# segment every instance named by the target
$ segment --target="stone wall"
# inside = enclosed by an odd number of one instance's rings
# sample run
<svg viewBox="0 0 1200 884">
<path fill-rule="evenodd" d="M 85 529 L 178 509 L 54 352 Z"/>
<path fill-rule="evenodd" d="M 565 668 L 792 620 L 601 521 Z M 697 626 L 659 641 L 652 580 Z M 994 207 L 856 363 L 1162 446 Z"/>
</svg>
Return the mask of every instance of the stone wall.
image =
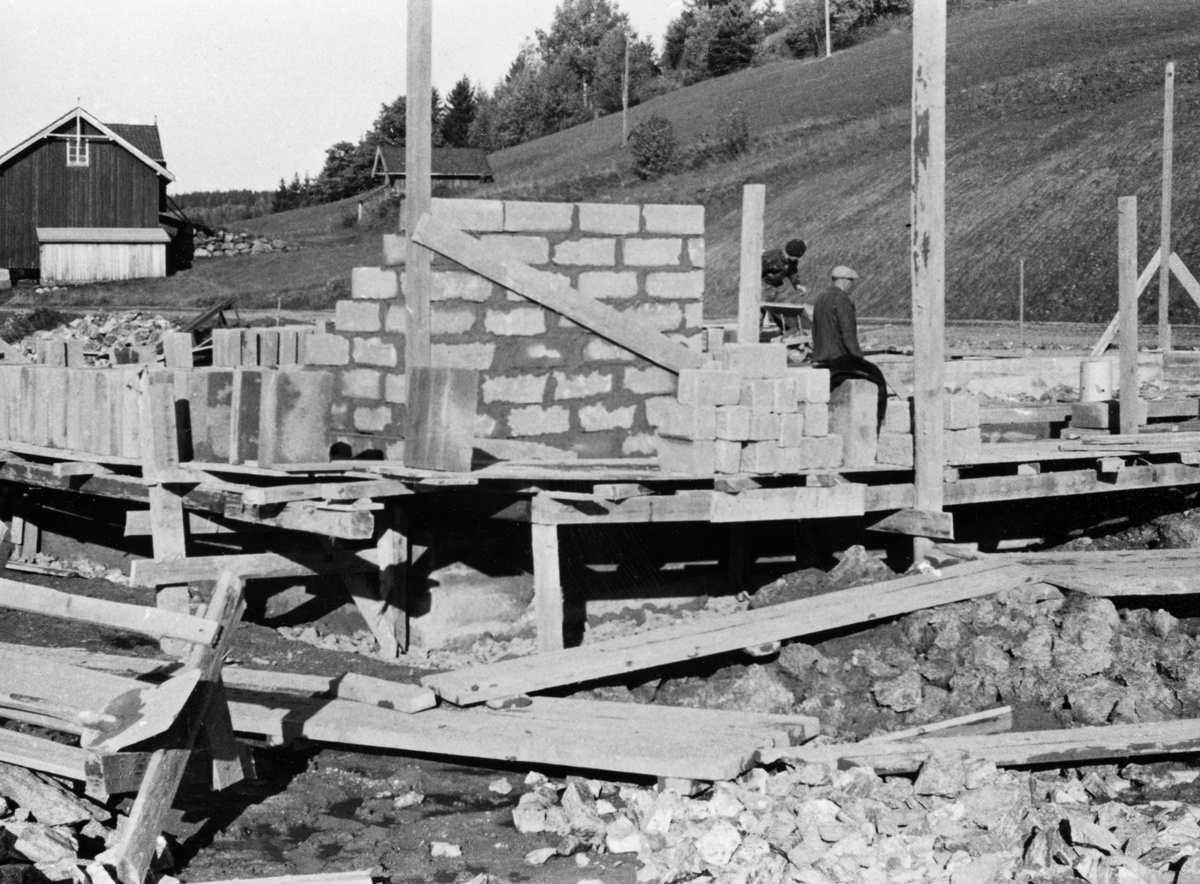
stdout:
<svg viewBox="0 0 1200 884">
<path fill-rule="evenodd" d="M 655 438 L 646 414 L 647 399 L 676 393 L 675 375 L 555 313 L 448 261 L 434 261 L 431 300 L 431 345 L 433 365 L 480 370 L 477 437 L 537 442 L 588 457 L 640 456 L 655 453 Z M 704 285 L 704 214 L 701 206 L 584 204 L 475 200 L 434 200 L 433 213 L 476 235 L 493 253 L 569 279 L 572 286 L 692 348 L 701 349 L 701 316 Z M 304 364 L 337 368 L 341 398 L 333 416 L 335 435 L 357 452 L 374 446 L 392 457 L 403 434 L 406 385 L 402 236 L 386 235 L 382 266 L 357 268 L 352 272 L 352 298 L 338 303 L 332 330 L 307 337 Z"/>
</svg>

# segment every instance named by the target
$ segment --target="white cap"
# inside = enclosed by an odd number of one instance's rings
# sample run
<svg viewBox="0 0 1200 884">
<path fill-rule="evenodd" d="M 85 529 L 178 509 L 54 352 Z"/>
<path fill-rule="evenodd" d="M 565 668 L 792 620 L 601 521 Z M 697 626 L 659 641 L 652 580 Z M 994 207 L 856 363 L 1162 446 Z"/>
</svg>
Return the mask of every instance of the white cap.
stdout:
<svg viewBox="0 0 1200 884">
<path fill-rule="evenodd" d="M 831 271 L 831 278 L 836 279 L 840 278 L 845 279 L 857 280 L 859 277 L 855 270 L 845 265 L 837 265 Z"/>
</svg>

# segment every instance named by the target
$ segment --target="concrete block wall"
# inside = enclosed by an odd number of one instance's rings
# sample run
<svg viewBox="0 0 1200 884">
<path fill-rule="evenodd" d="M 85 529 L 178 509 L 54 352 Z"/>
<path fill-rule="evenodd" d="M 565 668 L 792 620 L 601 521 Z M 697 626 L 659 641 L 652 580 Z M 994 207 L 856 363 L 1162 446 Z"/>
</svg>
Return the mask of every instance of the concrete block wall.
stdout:
<svg viewBox="0 0 1200 884">
<path fill-rule="evenodd" d="M 982 438 L 980 430 L 980 400 L 972 394 L 943 394 L 944 451 L 947 463 L 952 465 L 972 462 L 982 452 Z M 911 398 L 900 400 L 891 397 L 888 402 L 886 417 L 878 439 L 877 463 L 910 468 L 914 466 L 913 406 Z"/>
<path fill-rule="evenodd" d="M 646 414 L 646 400 L 676 394 L 676 376 L 562 316 L 446 260 L 434 259 L 431 298 L 431 351 L 434 366 L 473 368 L 481 372 L 476 437 L 523 440 L 552 446 L 586 457 L 647 456 L 656 452 L 656 438 Z M 702 345 L 701 311 L 704 286 L 704 214 L 701 206 L 590 204 L 450 199 L 433 201 L 433 213 L 474 234 L 495 256 L 513 259 L 568 280 L 572 287 L 698 351 Z M 333 432 L 356 452 L 373 443 L 387 452 L 403 435 L 406 384 L 404 375 L 406 319 L 402 237 L 384 236 L 384 266 L 356 269 L 352 275 L 352 298 L 338 303 L 332 330 L 306 337 L 302 362 L 338 371 L 338 396 L 333 415 Z"/>
</svg>

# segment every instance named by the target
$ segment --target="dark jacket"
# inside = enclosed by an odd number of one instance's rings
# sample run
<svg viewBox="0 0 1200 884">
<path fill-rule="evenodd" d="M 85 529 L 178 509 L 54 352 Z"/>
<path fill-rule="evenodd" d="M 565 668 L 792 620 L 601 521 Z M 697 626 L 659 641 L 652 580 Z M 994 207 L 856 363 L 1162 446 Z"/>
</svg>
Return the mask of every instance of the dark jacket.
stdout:
<svg viewBox="0 0 1200 884">
<path fill-rule="evenodd" d="M 763 251 L 762 258 L 761 278 L 763 283 L 776 287 L 782 286 L 785 281 L 790 282 L 793 287 L 799 286 L 798 259 L 789 255 L 782 249 Z"/>
<path fill-rule="evenodd" d="M 862 358 L 863 354 L 858 342 L 855 307 L 848 294 L 836 286 L 830 285 L 815 301 L 813 311 L 813 347 L 812 358 L 814 363 L 828 362 L 846 355 Z"/>
</svg>

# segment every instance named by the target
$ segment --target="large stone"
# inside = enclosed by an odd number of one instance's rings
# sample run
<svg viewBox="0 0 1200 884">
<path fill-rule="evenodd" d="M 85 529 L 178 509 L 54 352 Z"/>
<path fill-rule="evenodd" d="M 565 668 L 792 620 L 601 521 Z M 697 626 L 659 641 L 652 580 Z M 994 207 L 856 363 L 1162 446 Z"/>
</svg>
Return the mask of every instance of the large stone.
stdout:
<svg viewBox="0 0 1200 884">
<path fill-rule="evenodd" d="M 948 752 L 933 752 L 923 764 L 914 784 L 914 791 L 920 795 L 955 797 L 965 790 L 966 773 L 965 760 L 961 754 Z"/>
<path fill-rule="evenodd" d="M 829 406 L 829 432 L 843 436 L 843 465 L 847 467 L 869 466 L 875 464 L 878 443 L 877 420 L 877 386 L 869 381 L 858 379 L 850 379 L 840 384 L 832 391 Z"/>
<path fill-rule="evenodd" d="M 1085 676 L 1102 672 L 1113 663 L 1112 643 L 1120 619 L 1113 603 L 1107 599 L 1080 595 L 1063 608 L 1062 628 L 1054 644 L 1053 659 L 1055 669 L 1060 676 Z"/>
<path fill-rule="evenodd" d="M 907 712 L 917 708 L 922 701 L 922 680 L 918 671 L 914 669 L 903 673 L 895 678 L 878 680 L 871 687 L 871 693 L 879 705 L 890 708 L 896 712 Z"/>
</svg>

